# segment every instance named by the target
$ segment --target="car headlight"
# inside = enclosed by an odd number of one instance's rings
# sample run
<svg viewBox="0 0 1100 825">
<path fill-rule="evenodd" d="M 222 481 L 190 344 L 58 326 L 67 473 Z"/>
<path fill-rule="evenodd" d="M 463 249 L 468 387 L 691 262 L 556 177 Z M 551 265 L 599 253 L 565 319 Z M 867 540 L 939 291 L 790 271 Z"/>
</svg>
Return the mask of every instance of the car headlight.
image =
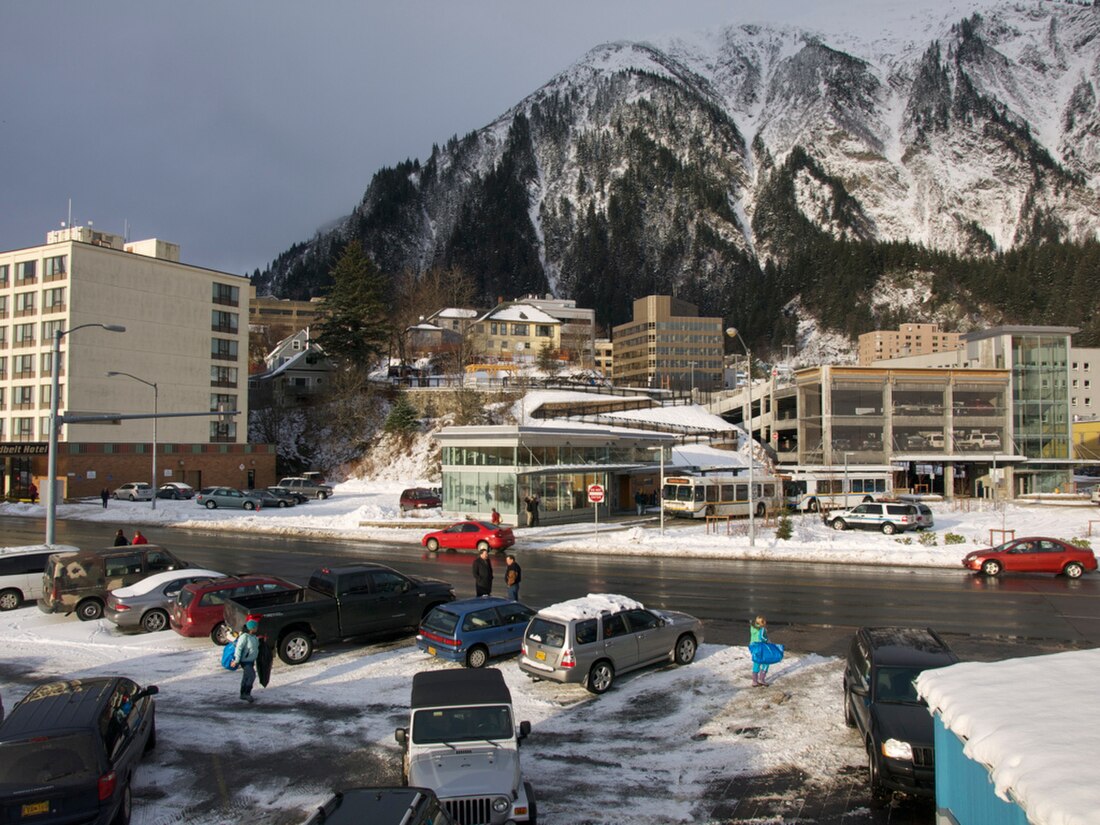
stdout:
<svg viewBox="0 0 1100 825">
<path fill-rule="evenodd" d="M 495 813 L 502 813 L 509 810 L 511 803 L 509 799 L 505 797 L 495 797 L 492 802 L 492 807 Z"/>
<path fill-rule="evenodd" d="M 883 755 L 889 758 L 897 759 L 912 760 L 913 756 L 912 747 L 910 743 L 890 738 L 883 742 L 881 748 Z"/>
</svg>

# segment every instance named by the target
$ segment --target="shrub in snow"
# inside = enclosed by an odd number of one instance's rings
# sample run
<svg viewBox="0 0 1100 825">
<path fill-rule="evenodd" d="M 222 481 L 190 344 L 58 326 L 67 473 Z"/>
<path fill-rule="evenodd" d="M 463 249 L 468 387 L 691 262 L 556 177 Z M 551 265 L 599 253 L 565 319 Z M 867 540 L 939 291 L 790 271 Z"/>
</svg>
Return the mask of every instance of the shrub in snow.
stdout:
<svg viewBox="0 0 1100 825">
<path fill-rule="evenodd" d="M 944 534 L 944 545 L 962 544 L 965 543 L 965 538 L 961 535 L 949 532 Z"/>
<path fill-rule="evenodd" d="M 911 545 L 913 542 L 912 537 L 908 536 L 895 537 L 895 541 L 900 544 L 907 545 Z"/>
<path fill-rule="evenodd" d="M 918 537 L 919 543 L 923 546 L 934 547 L 938 545 L 936 533 L 931 532 L 921 532 Z"/>
<path fill-rule="evenodd" d="M 1092 548 L 1090 539 L 1081 537 L 1082 538 L 1074 538 L 1069 541 L 1071 544 L 1091 550 Z"/>
<path fill-rule="evenodd" d="M 787 540 L 791 538 L 792 532 L 792 523 L 789 515 L 785 512 L 780 516 L 776 532 L 776 538 L 782 540 Z"/>
</svg>

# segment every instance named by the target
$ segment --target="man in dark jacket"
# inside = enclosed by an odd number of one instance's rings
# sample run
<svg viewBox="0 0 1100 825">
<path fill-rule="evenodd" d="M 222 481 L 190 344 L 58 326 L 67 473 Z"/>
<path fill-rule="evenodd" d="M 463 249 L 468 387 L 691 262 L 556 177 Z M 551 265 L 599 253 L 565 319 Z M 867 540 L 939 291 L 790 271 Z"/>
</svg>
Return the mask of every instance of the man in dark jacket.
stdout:
<svg viewBox="0 0 1100 825">
<path fill-rule="evenodd" d="M 478 558 L 474 560 L 472 568 L 475 584 L 475 593 L 478 597 L 491 594 L 493 575 L 491 564 L 489 558 L 489 550 L 486 548 L 480 551 Z"/>
</svg>

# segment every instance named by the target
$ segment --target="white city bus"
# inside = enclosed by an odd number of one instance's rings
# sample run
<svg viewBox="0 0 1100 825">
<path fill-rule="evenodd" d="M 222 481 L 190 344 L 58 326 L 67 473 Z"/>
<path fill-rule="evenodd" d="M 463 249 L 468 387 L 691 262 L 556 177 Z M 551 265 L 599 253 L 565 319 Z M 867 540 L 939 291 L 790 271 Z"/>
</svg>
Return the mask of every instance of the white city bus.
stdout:
<svg viewBox="0 0 1100 825">
<path fill-rule="evenodd" d="M 816 512 L 837 508 L 847 508 L 863 502 L 893 496 L 893 469 L 888 465 L 860 465 L 856 466 L 831 466 L 797 467 L 782 473 L 786 504 L 790 509 L 802 512 Z"/>
<path fill-rule="evenodd" d="M 728 516 L 748 516 L 750 511 L 748 476 L 715 475 L 711 476 L 673 476 L 665 477 L 662 491 L 664 511 L 673 517 L 702 518 L 709 515 Z M 762 517 L 769 512 L 773 512 L 782 505 L 780 481 L 773 477 L 765 476 L 753 478 L 755 508 L 757 517 Z"/>
</svg>

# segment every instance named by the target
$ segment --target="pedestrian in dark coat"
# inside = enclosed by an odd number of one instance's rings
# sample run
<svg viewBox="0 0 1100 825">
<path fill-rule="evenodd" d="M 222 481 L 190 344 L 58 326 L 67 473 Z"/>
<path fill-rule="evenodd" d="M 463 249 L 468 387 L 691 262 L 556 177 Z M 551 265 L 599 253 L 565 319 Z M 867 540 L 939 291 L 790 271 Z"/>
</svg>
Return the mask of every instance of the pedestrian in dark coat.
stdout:
<svg viewBox="0 0 1100 825">
<path fill-rule="evenodd" d="M 643 516 L 646 505 L 646 498 L 644 493 L 639 489 L 635 494 L 634 499 L 638 516 Z"/>
<path fill-rule="evenodd" d="M 120 527 L 116 533 L 114 540 L 114 546 L 128 546 L 129 542 L 124 533 Z"/>
<path fill-rule="evenodd" d="M 38 489 L 36 485 L 32 482 L 29 486 L 28 491 L 31 504 L 35 504 L 37 500 L 38 496 Z"/>
<path fill-rule="evenodd" d="M 508 598 L 513 601 L 519 601 L 519 590 L 522 577 L 522 570 L 514 555 L 510 553 L 506 555 L 506 581 Z"/>
<path fill-rule="evenodd" d="M 242 676 L 240 688 L 240 698 L 250 704 L 255 701 L 252 695 L 252 690 L 256 676 L 256 661 L 259 654 L 260 644 L 255 634 L 259 624 L 254 619 L 249 619 L 245 624 L 242 632 L 236 640 L 232 663 L 234 667 L 239 665 L 242 671 Z"/>
<path fill-rule="evenodd" d="M 489 550 L 486 548 L 480 551 L 478 558 L 473 561 L 472 570 L 475 582 L 475 594 L 479 597 L 491 594 L 493 575 L 491 564 L 489 558 Z"/>
<path fill-rule="evenodd" d="M 539 518 L 540 498 L 537 493 L 532 496 L 532 508 L 531 512 L 533 517 L 533 521 L 532 526 L 539 526 Z"/>
<path fill-rule="evenodd" d="M 102 506 L 105 510 L 107 508 L 110 495 L 110 492 L 108 488 L 103 488 L 101 491 Z"/>
</svg>

